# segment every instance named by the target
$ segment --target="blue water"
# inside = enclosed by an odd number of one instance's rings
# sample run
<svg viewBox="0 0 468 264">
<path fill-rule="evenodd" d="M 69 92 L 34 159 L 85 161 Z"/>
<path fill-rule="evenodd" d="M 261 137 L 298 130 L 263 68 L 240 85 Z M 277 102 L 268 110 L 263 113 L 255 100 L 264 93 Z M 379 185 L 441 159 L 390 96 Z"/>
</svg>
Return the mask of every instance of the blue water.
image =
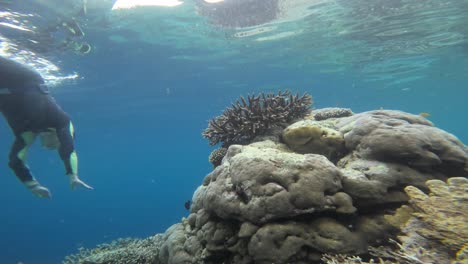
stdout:
<svg viewBox="0 0 468 264">
<path fill-rule="evenodd" d="M 347 68 L 335 73 L 322 73 L 321 63 L 305 63 L 297 58 L 319 52 L 313 50 L 284 49 L 290 41 L 299 46 L 302 37 L 259 45 L 220 46 L 227 52 L 233 49 L 241 51 L 237 55 L 206 60 L 176 60 L 173 56 L 207 54 L 199 47 L 170 45 L 135 40 L 122 44 L 116 44 L 107 37 L 106 30 L 88 22 L 86 39 L 95 49 L 88 55 L 65 53 L 43 55 L 60 67 L 60 73 L 64 75 L 78 73 L 80 77 L 71 81 L 64 81 L 52 89 L 53 95 L 59 103 L 72 117 L 76 130 L 76 146 L 79 158 L 79 176 L 96 189 L 70 191 L 58 153 L 42 150 L 37 144 L 30 151 L 28 162 L 36 178 L 51 190 L 53 197 L 49 200 L 36 199 L 21 185 L 7 166 L 9 147 L 13 138 L 5 122 L 0 122 L 0 196 L 1 204 L 0 237 L 0 263 L 50 264 L 59 263 L 65 256 L 76 252 L 78 247 L 90 247 L 122 237 L 145 237 L 162 232 L 188 214 L 184 205 L 212 168 L 207 159 L 212 149 L 201 135 L 209 119 L 221 114 L 223 109 L 240 96 L 265 91 L 289 90 L 300 93 L 307 92 L 314 96 L 314 108 L 337 106 L 352 108 L 354 112 L 384 108 L 401 110 L 413 113 L 428 112 L 430 120 L 439 127 L 455 135 L 464 143 L 468 142 L 467 106 L 468 90 L 468 78 L 464 69 L 468 69 L 468 44 L 466 40 L 457 44 L 428 51 L 436 61 L 423 71 L 425 78 L 385 87 L 391 81 L 369 82 L 359 63 L 343 63 Z M 214 28 L 215 35 L 205 36 L 215 39 L 232 29 Z M 231 63 L 245 58 L 247 63 Z M 320 53 L 335 51 L 321 48 Z M 122 35 L 129 36 L 127 30 Z"/>
</svg>

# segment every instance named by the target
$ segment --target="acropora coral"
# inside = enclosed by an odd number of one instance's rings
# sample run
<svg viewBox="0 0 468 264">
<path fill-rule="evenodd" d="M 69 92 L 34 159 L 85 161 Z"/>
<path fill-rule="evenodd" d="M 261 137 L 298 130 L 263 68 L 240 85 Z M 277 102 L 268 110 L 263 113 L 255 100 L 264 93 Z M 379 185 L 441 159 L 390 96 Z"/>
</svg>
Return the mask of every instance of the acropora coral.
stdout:
<svg viewBox="0 0 468 264">
<path fill-rule="evenodd" d="M 293 120 L 303 117 L 309 113 L 312 103 L 312 97 L 307 93 L 302 96 L 292 94 L 288 91 L 282 92 L 281 91 L 277 94 L 269 93 L 264 93 L 254 96 L 248 96 L 247 100 L 241 96 L 232 106 L 225 109 L 222 115 L 210 120 L 207 128 L 203 131 L 202 135 L 209 140 L 210 145 L 215 145 L 221 142 L 226 147 L 233 144 L 243 144 L 247 143 L 256 136 L 265 133 L 268 129 L 290 123 Z"/>
</svg>

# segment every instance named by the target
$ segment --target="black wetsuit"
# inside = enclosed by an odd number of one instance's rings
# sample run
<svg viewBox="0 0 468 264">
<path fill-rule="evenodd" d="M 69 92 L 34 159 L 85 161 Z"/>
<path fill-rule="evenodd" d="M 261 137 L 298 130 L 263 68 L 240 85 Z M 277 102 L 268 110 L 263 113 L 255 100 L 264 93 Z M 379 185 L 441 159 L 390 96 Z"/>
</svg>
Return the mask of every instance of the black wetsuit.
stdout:
<svg viewBox="0 0 468 264">
<path fill-rule="evenodd" d="M 23 136 L 26 132 L 31 132 L 36 135 L 41 132 L 45 132 L 55 129 L 60 143 L 59 152 L 60 156 L 64 163 L 67 175 L 73 173 L 70 156 L 74 151 L 74 145 L 73 140 L 74 134 L 69 116 L 59 107 L 53 98 L 49 95 L 43 79 L 39 73 L 32 69 L 14 61 L 0 57 L 0 111 L 4 116 L 12 130 L 15 136 L 15 141 L 12 146 L 9 157 L 9 165 L 19 179 L 23 182 L 27 182 L 34 179 L 20 154 L 23 150 L 27 151 L 27 144 Z"/>
</svg>

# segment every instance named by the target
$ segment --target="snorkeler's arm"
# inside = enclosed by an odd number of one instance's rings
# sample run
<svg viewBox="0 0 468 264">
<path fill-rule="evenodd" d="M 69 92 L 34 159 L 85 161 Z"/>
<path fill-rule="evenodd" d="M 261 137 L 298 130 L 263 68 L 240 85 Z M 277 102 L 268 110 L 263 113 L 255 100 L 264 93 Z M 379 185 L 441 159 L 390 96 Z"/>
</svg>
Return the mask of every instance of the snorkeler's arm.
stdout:
<svg viewBox="0 0 468 264">
<path fill-rule="evenodd" d="M 21 182 L 35 195 L 42 198 L 50 198 L 51 194 L 49 190 L 43 186 L 36 180 L 34 178 L 25 163 L 28 150 L 31 145 L 34 142 L 35 136 L 34 132 L 26 131 L 17 136 L 10 151 L 9 164 L 10 167 Z"/>
<path fill-rule="evenodd" d="M 60 143 L 60 146 L 58 150 L 60 156 L 64 164 L 67 175 L 78 175 L 78 160 L 77 155 L 74 148 L 74 131 L 73 124 L 69 120 L 68 125 L 62 126 L 64 127 L 57 128 L 56 132 Z"/>
<path fill-rule="evenodd" d="M 70 180 L 70 185 L 72 189 L 79 188 L 94 189 L 92 187 L 81 180 L 78 176 L 78 158 L 76 152 L 74 148 L 74 129 L 73 125 L 70 120 L 68 126 L 64 126 L 57 130 L 57 135 L 60 143 L 59 152 L 61 158 L 65 165 L 66 173 Z"/>
<path fill-rule="evenodd" d="M 33 142 L 36 136 L 31 132 L 23 132 L 15 138 L 15 140 L 11 148 L 9 156 L 9 167 L 13 170 L 15 174 L 21 182 L 25 183 L 33 181 L 34 179 L 29 169 L 26 165 L 25 162 L 28 150 L 30 146 Z"/>
</svg>

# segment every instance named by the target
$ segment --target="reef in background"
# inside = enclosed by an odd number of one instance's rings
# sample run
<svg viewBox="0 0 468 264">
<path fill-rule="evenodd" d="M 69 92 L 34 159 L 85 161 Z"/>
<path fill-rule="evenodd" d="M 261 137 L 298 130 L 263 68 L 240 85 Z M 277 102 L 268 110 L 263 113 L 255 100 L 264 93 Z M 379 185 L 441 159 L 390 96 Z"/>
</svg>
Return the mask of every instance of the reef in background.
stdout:
<svg viewBox="0 0 468 264">
<path fill-rule="evenodd" d="M 133 240 L 127 244 L 116 243 L 112 246 L 99 246 L 93 250 L 82 250 L 77 254 L 66 258 L 64 264 L 97 263 L 165 263 L 247 264 L 326 263 L 428 263 L 427 256 L 438 263 L 466 263 L 468 237 L 467 230 L 467 204 L 468 148 L 454 136 L 433 126 L 431 122 L 420 116 L 392 110 L 380 110 L 354 114 L 348 109 L 320 109 L 278 131 L 266 130 L 242 145 L 230 144 L 226 150 L 217 154 L 217 165 L 194 193 L 190 215 L 168 229 L 165 233 L 143 240 Z M 389 243 L 390 239 L 399 243 Z"/>
</svg>

